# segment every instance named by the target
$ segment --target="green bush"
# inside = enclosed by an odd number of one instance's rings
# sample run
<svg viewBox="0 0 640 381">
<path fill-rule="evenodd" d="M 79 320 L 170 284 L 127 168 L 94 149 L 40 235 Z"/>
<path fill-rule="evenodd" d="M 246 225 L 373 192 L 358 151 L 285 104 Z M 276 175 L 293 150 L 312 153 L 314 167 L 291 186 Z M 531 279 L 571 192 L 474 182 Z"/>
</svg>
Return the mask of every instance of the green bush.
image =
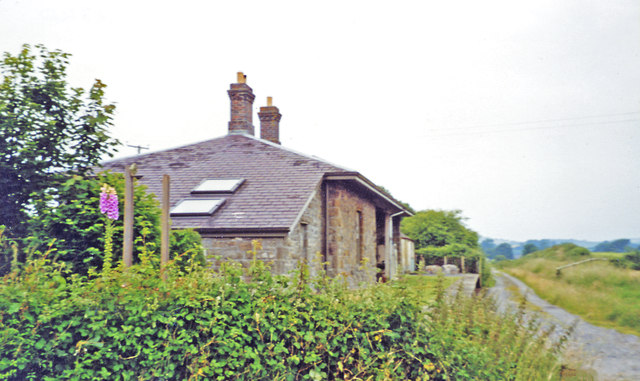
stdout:
<svg viewBox="0 0 640 381">
<path fill-rule="evenodd" d="M 583 257 L 588 256 L 591 254 L 589 250 L 583 247 L 573 245 L 575 246 L 573 247 L 568 248 L 567 253 L 566 251 L 566 256 L 570 258 L 579 257 Z"/>
<path fill-rule="evenodd" d="M 170 234 L 170 247 L 171 259 L 174 259 L 179 266 L 183 269 L 190 265 L 194 262 L 202 266 L 206 265 L 206 260 L 204 256 L 204 251 L 200 234 L 192 229 L 182 229 L 180 230 L 172 230 Z"/>
<path fill-rule="evenodd" d="M 173 262 L 166 269 L 166 281 L 162 280 L 149 257 L 142 255 L 139 263 L 128 269 L 116 268 L 104 273 L 70 274 L 67 263 L 50 260 L 51 252 L 45 252 L 22 269 L 5 276 L 0 283 L 0 378 L 9 380 L 100 379 L 180 380 L 185 379 L 310 380 L 333 379 L 412 380 L 423 379 L 526 379 L 519 375 L 546 375 L 553 370 L 554 352 L 546 352 L 545 341 L 537 339 L 532 329 L 517 329 L 514 318 L 501 316 L 492 311 L 488 300 L 446 302 L 443 288 L 438 291 L 438 300 L 427 315 L 418 299 L 412 298 L 402 283 L 377 284 L 360 290 L 349 290 L 344 280 L 331 280 L 322 276 L 310 280 L 304 265 L 292 276 L 272 276 L 264 262 L 254 261 L 248 269 L 226 261 L 218 273 L 196 265 L 183 270 Z"/>
<path fill-rule="evenodd" d="M 28 222 L 28 228 L 32 237 L 24 240 L 25 244 L 37 247 L 41 251 L 53 242 L 52 247 L 56 250 L 51 253 L 57 260 L 66 262 L 74 273 L 87 274 L 89 267 L 102 268 L 103 255 L 105 224 L 106 218 L 99 210 L 100 189 L 105 182 L 115 188 L 119 196 L 119 218 L 114 223 L 113 247 L 115 260 L 122 257 L 124 197 L 124 175 L 108 172 L 103 172 L 93 177 L 72 176 L 58 188 L 49 190 L 45 197 L 34 202 L 36 212 Z M 140 237 L 134 248 L 134 258 L 137 262 L 139 254 L 144 250 L 153 251 L 159 246 L 160 231 L 158 227 L 161 213 L 158 202 L 151 194 L 146 192 L 146 186 L 134 184 L 134 237 Z"/>
<path fill-rule="evenodd" d="M 549 248 L 531 253 L 513 262 L 514 263 L 520 263 L 524 260 L 532 258 L 546 258 L 559 261 L 566 260 L 579 260 L 590 255 L 591 254 L 589 250 L 583 247 L 570 243 L 562 243 L 564 244 L 555 245 Z"/>
<path fill-rule="evenodd" d="M 610 259 L 611 263 L 618 267 L 631 269 L 634 270 L 640 270 L 640 250 L 633 250 L 624 255 L 624 257 L 620 258 L 614 258 Z"/>
</svg>

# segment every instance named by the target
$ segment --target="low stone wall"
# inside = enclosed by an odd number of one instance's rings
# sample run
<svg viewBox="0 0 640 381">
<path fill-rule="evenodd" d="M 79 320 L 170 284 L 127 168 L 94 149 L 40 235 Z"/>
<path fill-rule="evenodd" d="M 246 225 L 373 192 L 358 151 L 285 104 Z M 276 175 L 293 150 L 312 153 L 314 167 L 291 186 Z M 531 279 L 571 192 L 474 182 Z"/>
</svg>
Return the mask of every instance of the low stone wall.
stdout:
<svg viewBox="0 0 640 381">
<path fill-rule="evenodd" d="M 295 269 L 301 257 L 291 255 L 290 247 L 292 243 L 290 239 L 286 238 L 202 238 L 203 245 L 206 250 L 207 257 L 213 268 L 217 269 L 222 261 L 232 260 L 248 266 L 253 258 L 252 249 L 252 240 L 257 239 L 263 247 L 257 251 L 256 258 L 271 264 L 273 272 L 277 274 L 285 274 Z"/>
</svg>

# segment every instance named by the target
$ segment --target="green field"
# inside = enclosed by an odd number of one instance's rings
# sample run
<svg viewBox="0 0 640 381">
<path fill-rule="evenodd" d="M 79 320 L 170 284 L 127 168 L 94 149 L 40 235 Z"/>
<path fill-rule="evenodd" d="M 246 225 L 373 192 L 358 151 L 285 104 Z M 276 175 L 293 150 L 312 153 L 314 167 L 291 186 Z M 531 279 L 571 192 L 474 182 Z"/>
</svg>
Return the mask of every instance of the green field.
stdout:
<svg viewBox="0 0 640 381">
<path fill-rule="evenodd" d="M 565 265 L 593 258 L 612 259 L 620 258 L 625 254 L 615 253 L 590 253 L 584 249 L 571 244 L 564 244 L 530 254 L 517 260 L 500 262 L 501 269 L 525 282 L 542 298 L 573 313 L 578 315 L 593 324 L 640 336 L 640 271 L 621 268 L 615 266 L 607 260 L 593 261 L 563 269 L 558 276 L 556 268 Z"/>
</svg>

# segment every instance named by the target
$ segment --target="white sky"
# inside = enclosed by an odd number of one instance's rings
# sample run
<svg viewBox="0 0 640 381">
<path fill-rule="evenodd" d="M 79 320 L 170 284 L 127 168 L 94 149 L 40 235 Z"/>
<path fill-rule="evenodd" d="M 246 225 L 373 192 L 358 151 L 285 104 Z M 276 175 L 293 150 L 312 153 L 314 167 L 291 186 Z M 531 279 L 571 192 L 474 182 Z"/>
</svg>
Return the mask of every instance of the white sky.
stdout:
<svg viewBox="0 0 640 381">
<path fill-rule="evenodd" d="M 282 113 L 281 138 L 283 145 L 357 170 L 417 209 L 462 209 L 469 227 L 486 236 L 519 240 L 542 238 L 570 238 L 596 240 L 640 237 L 640 4 L 637 0 L 419 1 L 174 1 L 0 0 L 0 51 L 17 54 L 22 43 L 38 44 L 72 53 L 69 77 L 71 85 L 89 88 L 96 77 L 107 83 L 107 98 L 118 105 L 113 134 L 124 143 L 146 145 L 158 150 L 225 135 L 229 118 L 228 87 L 242 70 L 256 95 L 255 112 L 270 95 Z M 121 157 L 136 153 L 133 148 L 122 148 Z"/>
</svg>

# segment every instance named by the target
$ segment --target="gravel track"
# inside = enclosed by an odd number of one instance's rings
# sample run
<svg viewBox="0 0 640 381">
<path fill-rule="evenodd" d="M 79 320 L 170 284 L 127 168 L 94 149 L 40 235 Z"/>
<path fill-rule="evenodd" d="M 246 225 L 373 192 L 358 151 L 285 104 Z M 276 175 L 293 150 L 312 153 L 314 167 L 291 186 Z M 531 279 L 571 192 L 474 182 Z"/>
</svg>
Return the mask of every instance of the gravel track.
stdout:
<svg viewBox="0 0 640 381">
<path fill-rule="evenodd" d="M 494 275 L 497 284 L 489 290 L 489 295 L 493 295 L 500 310 L 514 309 L 517 305 L 507 287 L 513 285 L 517 286 L 522 295 L 526 295 L 529 302 L 538 307 L 543 311 L 540 317 L 544 324 L 553 324 L 560 327 L 568 327 L 576 323 L 575 330 L 569 339 L 565 354 L 570 361 L 578 360 L 581 369 L 589 370 L 597 375 L 597 380 L 607 381 L 612 380 L 640 380 L 640 337 L 633 335 L 622 334 L 614 330 L 595 326 L 570 313 L 539 298 L 531 289 L 518 279 L 497 271 Z"/>
</svg>

